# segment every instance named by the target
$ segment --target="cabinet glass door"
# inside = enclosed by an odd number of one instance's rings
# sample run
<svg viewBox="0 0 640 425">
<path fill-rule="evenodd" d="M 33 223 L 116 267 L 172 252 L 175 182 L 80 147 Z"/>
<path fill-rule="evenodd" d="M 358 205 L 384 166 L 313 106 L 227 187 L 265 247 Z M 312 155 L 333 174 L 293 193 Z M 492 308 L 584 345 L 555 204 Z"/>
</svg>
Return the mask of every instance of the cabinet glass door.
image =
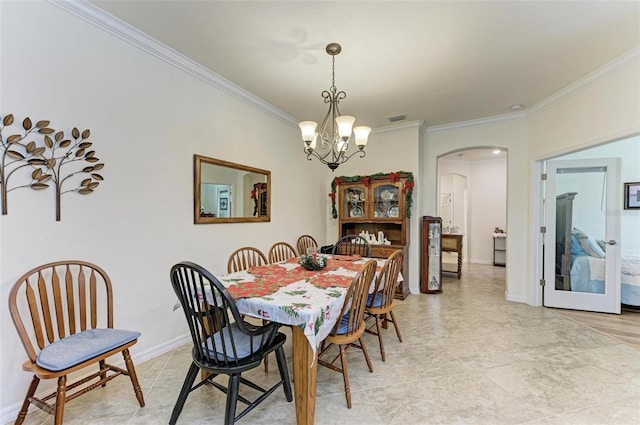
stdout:
<svg viewBox="0 0 640 425">
<path fill-rule="evenodd" d="M 396 185 L 390 184 L 385 184 L 375 187 L 374 192 L 373 206 L 374 210 L 373 212 L 375 218 L 397 218 L 400 216 L 399 197 L 399 189 Z"/>
<path fill-rule="evenodd" d="M 440 239 L 441 227 L 441 223 L 437 222 L 435 223 L 429 223 L 428 236 L 429 243 L 428 248 L 428 260 L 429 262 L 427 282 L 427 289 L 430 291 L 441 291 L 441 273 L 440 269 L 441 261 L 440 257 L 441 253 Z"/>
<path fill-rule="evenodd" d="M 343 202 L 342 209 L 343 207 L 342 217 L 351 218 L 364 218 L 366 209 L 366 193 L 364 187 L 355 186 L 343 189 L 342 198 Z"/>
</svg>

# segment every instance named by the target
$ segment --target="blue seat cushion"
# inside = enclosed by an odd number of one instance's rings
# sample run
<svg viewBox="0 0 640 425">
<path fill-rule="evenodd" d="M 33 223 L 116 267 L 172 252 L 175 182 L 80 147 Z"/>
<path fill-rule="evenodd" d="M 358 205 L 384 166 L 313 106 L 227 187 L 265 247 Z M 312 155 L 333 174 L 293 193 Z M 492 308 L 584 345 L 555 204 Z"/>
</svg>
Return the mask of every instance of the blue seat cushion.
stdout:
<svg viewBox="0 0 640 425">
<path fill-rule="evenodd" d="M 210 338 L 207 342 L 207 348 L 211 356 L 222 361 L 226 360 L 230 361 L 235 360 L 239 360 L 247 357 L 260 350 L 262 346 L 261 342 L 263 342 L 261 337 L 254 337 L 252 342 L 252 337 L 242 332 L 236 323 L 233 323 L 229 326 L 223 328 L 212 336 L 213 344 Z M 235 345 L 235 357 L 233 349 Z M 232 346 L 232 338 L 234 344 Z"/>
<path fill-rule="evenodd" d="M 105 328 L 107 329 L 100 328 L 86 330 L 63 338 L 43 348 L 36 358 L 36 364 L 45 369 L 52 371 L 59 371 L 76 365 L 134 340 L 140 337 L 141 333 L 133 331 Z"/>
<path fill-rule="evenodd" d="M 348 327 L 349 323 L 349 317 L 350 317 L 349 313 L 346 313 L 342 318 L 339 325 L 337 332 L 337 334 L 342 335 L 340 334 L 345 334 L 349 331 Z"/>
<path fill-rule="evenodd" d="M 384 294 L 381 292 L 379 292 L 375 294 L 375 300 L 374 300 L 372 305 L 371 303 L 373 299 L 374 295 L 374 294 L 369 294 L 367 298 L 367 302 L 366 305 L 370 307 L 380 307 L 383 305 L 383 301 L 385 300 Z"/>
</svg>

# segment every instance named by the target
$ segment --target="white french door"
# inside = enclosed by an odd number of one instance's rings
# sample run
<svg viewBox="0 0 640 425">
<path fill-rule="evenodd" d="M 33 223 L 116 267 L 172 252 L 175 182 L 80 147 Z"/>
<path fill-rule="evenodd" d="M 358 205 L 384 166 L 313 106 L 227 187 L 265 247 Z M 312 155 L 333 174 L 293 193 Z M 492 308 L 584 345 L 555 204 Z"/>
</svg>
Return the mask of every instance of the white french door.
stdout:
<svg viewBox="0 0 640 425">
<path fill-rule="evenodd" d="M 620 246 L 618 242 L 620 238 L 619 222 L 620 214 L 620 158 L 602 158 L 577 160 L 547 161 L 545 199 L 545 226 L 544 275 L 545 283 L 543 297 L 543 306 L 620 314 Z M 572 246 L 571 231 L 575 234 Z"/>
</svg>

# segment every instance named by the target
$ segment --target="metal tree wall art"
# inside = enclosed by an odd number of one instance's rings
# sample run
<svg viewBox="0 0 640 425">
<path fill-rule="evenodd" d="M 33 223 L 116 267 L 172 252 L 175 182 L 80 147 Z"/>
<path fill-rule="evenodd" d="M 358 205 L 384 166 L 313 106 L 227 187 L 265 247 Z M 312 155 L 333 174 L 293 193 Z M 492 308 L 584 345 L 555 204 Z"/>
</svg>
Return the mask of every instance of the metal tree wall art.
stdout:
<svg viewBox="0 0 640 425">
<path fill-rule="evenodd" d="M 25 118 L 22 123 L 22 129 L 17 133 L 12 134 L 5 138 L 2 131 L 8 131 L 7 127 L 11 126 L 15 122 L 12 113 L 3 117 L 0 126 L 0 146 L 2 150 L 2 154 L 0 164 L 0 186 L 1 194 L 2 214 L 6 215 L 8 211 L 7 198 L 8 192 L 17 189 L 31 186 L 30 182 L 9 188 L 9 180 L 15 172 L 26 167 L 31 167 L 29 162 L 34 156 L 43 153 L 45 148 L 41 147 L 37 148 L 34 141 L 25 143 L 25 139 L 34 131 L 43 134 L 49 134 L 55 130 L 48 129 L 49 121 L 38 121 L 34 127 L 29 118 Z"/>
<path fill-rule="evenodd" d="M 24 135 L 17 134 L 8 137 L 6 147 L 3 139 L 2 145 L 5 150 L 4 154 L 24 163 L 31 168 L 31 182 L 21 187 L 28 186 L 36 190 L 48 189 L 50 183 L 54 183 L 56 206 L 56 221 L 60 221 L 61 215 L 61 195 L 70 192 L 76 192 L 83 195 L 90 194 L 96 189 L 103 178 L 97 171 L 101 170 L 104 166 L 95 155 L 95 151 L 90 149 L 93 143 L 87 140 L 91 131 L 87 129 L 81 132 L 76 127 L 71 130 L 71 138 L 65 138 L 64 131 L 57 131 L 48 127 L 50 121 L 39 121 L 33 129 L 28 117 L 23 122 Z M 34 129 L 42 138 L 43 146 L 31 141 L 25 144 L 21 142 Z M 3 120 L 3 128 L 13 122 L 13 116 L 7 115 Z M 21 151 L 17 151 L 12 147 L 16 143 L 20 143 Z M 64 186 L 69 184 L 73 187 L 65 190 Z M 84 174 L 85 179 L 78 178 L 80 174 Z M 6 198 L 3 198 L 3 208 L 6 204 Z M 3 185 L 3 194 L 6 184 L 6 178 Z M 18 165 L 13 171 L 25 165 Z"/>
</svg>

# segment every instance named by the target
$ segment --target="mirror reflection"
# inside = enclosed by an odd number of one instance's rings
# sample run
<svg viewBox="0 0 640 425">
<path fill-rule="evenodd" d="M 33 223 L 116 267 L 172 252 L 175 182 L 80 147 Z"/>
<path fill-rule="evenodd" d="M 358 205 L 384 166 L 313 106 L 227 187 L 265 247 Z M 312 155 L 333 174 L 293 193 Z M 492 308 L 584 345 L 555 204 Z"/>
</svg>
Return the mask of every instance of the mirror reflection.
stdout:
<svg viewBox="0 0 640 425">
<path fill-rule="evenodd" d="M 199 155 L 194 155 L 194 223 L 252 222 L 259 222 L 270 221 L 270 171 Z"/>
</svg>

